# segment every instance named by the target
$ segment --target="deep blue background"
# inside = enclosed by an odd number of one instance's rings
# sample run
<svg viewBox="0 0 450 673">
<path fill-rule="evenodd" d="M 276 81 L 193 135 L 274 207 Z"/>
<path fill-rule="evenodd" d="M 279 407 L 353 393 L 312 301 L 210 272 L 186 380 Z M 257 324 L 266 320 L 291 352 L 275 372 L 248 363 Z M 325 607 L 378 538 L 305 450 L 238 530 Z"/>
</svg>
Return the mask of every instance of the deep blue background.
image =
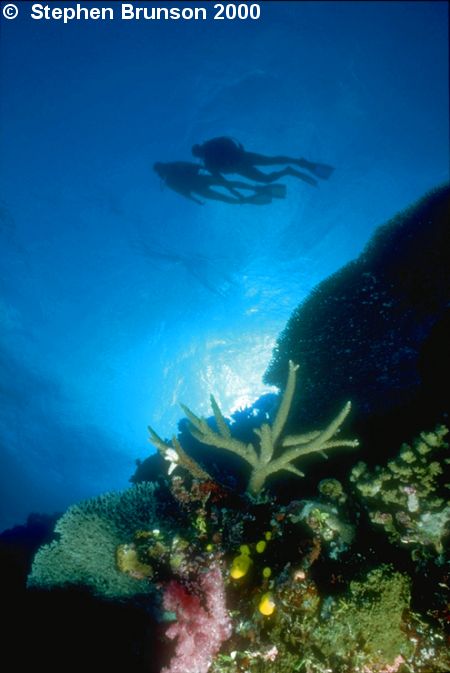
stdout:
<svg viewBox="0 0 450 673">
<path fill-rule="evenodd" d="M 209 391 L 214 393 L 227 412 L 253 400 L 265 389 L 260 382 L 275 338 L 291 312 L 315 284 L 359 253 L 376 227 L 432 187 L 448 179 L 448 29 L 447 2 L 281 2 L 263 2 L 260 21 L 154 22 L 32 22 L 29 3 L 20 3 L 21 16 L 14 21 L 1 20 L 1 162 L 0 401 L 0 529 L 23 521 L 30 510 L 51 512 L 104 490 L 126 487 L 136 457 L 145 457 L 152 450 L 146 441 L 148 422 L 164 435 L 176 431 L 180 400 L 207 414 Z M 287 199 L 262 207 L 207 203 L 203 208 L 162 187 L 151 168 L 154 161 L 189 160 L 191 144 L 222 134 L 234 136 L 253 151 L 294 154 L 337 166 L 332 179 L 315 189 L 290 177 Z M 213 15 L 212 3 L 199 3 Z"/>
</svg>

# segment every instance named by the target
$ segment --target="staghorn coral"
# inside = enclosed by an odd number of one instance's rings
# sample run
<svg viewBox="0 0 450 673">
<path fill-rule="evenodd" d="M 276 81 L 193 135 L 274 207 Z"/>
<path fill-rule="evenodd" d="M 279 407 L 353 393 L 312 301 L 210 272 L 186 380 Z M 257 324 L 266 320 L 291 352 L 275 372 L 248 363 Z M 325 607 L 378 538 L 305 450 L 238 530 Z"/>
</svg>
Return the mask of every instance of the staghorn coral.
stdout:
<svg viewBox="0 0 450 673">
<path fill-rule="evenodd" d="M 341 447 L 358 447 L 358 440 L 347 440 L 335 438 L 352 406 L 348 401 L 341 411 L 323 431 L 313 431 L 305 434 L 282 436 L 291 406 L 296 384 L 296 377 L 299 366 L 290 361 L 287 384 L 272 426 L 266 423 L 254 431 L 259 438 L 258 450 L 253 444 L 243 442 L 233 437 L 229 428 L 215 399 L 211 395 L 211 403 L 218 431 L 213 430 L 205 419 L 197 417 L 188 407 L 181 405 L 190 423 L 189 430 L 193 437 L 202 443 L 232 452 L 240 457 L 251 466 L 251 474 L 248 486 L 248 492 L 256 496 L 263 488 L 268 477 L 283 470 L 301 477 L 305 476 L 293 463 L 299 458 L 312 453 L 321 453 L 332 448 Z M 171 466 L 183 466 L 195 477 L 210 479 L 208 474 L 201 475 L 202 468 L 189 458 L 189 463 L 186 463 L 186 455 L 176 440 L 171 444 L 166 443 L 149 427 L 152 440 L 162 455 L 171 462 Z"/>
<path fill-rule="evenodd" d="M 73 506 L 59 519 L 55 527 L 58 539 L 40 548 L 35 557 L 28 580 L 28 587 L 60 587 L 74 585 L 83 585 L 88 587 L 97 595 L 112 598 L 131 596 L 149 591 L 148 583 L 121 571 L 117 565 L 117 554 L 123 545 L 133 539 L 134 534 L 137 530 L 155 527 L 160 519 L 157 503 L 157 486 L 153 483 L 143 483 L 119 493 L 108 493 Z"/>
<path fill-rule="evenodd" d="M 177 467 L 180 467 L 187 471 L 194 479 L 204 481 L 213 481 L 211 476 L 195 461 L 184 451 L 180 443 L 176 437 L 172 437 L 172 444 L 165 443 L 149 425 L 148 428 L 151 439 L 150 441 L 154 444 L 164 459 L 169 462 L 168 474 L 170 476 Z"/>
</svg>

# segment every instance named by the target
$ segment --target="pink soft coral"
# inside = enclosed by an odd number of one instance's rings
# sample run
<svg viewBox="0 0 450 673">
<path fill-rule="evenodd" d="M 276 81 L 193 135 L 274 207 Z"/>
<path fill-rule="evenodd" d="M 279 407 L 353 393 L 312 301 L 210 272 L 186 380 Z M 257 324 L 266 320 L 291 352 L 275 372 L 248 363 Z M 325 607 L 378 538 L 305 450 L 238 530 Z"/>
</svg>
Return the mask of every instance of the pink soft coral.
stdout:
<svg viewBox="0 0 450 673">
<path fill-rule="evenodd" d="M 165 609 L 176 613 L 178 620 L 167 629 L 166 634 L 170 639 L 177 638 L 175 656 L 172 660 L 169 668 L 164 668 L 160 673 L 206 673 L 211 665 L 213 658 L 219 651 L 223 642 L 230 637 L 232 630 L 231 621 L 225 606 L 225 595 L 223 579 L 219 566 L 215 565 L 205 573 L 199 575 L 198 584 L 198 589 L 204 600 L 204 607 L 198 595 L 188 593 L 182 585 L 175 581 L 170 582 L 164 591 L 163 604 Z"/>
<path fill-rule="evenodd" d="M 396 673 L 400 667 L 405 661 L 402 655 L 398 655 L 392 664 L 387 664 L 382 667 L 378 666 L 374 668 L 366 666 L 363 667 L 363 673 Z"/>
</svg>

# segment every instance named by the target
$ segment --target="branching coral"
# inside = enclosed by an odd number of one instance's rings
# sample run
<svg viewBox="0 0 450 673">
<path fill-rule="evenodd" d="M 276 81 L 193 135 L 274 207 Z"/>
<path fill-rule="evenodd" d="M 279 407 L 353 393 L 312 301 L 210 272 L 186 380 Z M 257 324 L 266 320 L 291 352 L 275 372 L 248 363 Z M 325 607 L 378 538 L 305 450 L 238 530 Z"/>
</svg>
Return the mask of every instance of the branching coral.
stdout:
<svg viewBox="0 0 450 673">
<path fill-rule="evenodd" d="M 170 476 L 177 467 L 184 468 L 193 478 L 200 480 L 212 481 L 212 477 L 195 461 L 185 453 L 180 443 L 176 437 L 173 437 L 172 444 L 167 443 L 148 425 L 151 441 L 156 447 L 164 459 L 169 462 L 168 472 Z"/>
<path fill-rule="evenodd" d="M 249 494 L 256 495 L 262 490 L 268 477 L 284 470 L 301 478 L 305 475 L 293 464 L 297 459 L 312 453 L 320 453 L 336 447 L 358 447 L 358 440 L 348 440 L 335 438 L 351 408 L 351 403 L 347 402 L 341 411 L 324 430 L 295 435 L 282 436 L 295 392 L 297 371 L 299 366 L 290 361 L 287 384 L 272 426 L 266 423 L 254 431 L 259 438 L 259 446 L 241 441 L 233 437 L 224 417 L 214 397 L 211 395 L 211 403 L 218 431 L 211 428 L 206 419 L 197 417 L 188 407 L 181 405 L 190 423 L 190 433 L 201 443 L 229 451 L 239 456 L 251 466 L 251 474 L 248 487 Z M 179 442 L 173 440 L 173 445 L 163 442 L 153 429 L 149 428 L 152 440 L 164 457 L 174 465 L 178 464 L 184 467 L 195 476 L 201 476 L 194 473 L 203 470 L 182 451 Z M 202 478 L 210 478 L 207 474 Z"/>
</svg>

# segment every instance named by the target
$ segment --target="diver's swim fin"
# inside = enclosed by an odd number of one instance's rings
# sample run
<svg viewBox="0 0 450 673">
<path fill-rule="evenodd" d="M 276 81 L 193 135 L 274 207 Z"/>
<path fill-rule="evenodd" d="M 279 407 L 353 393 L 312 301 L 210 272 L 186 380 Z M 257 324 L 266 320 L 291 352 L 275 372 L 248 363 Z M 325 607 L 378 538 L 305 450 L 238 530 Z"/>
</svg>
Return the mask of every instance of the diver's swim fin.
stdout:
<svg viewBox="0 0 450 673">
<path fill-rule="evenodd" d="M 305 162 L 304 167 L 317 177 L 324 179 L 328 179 L 334 171 L 334 167 L 330 165 L 310 162 Z"/>
<path fill-rule="evenodd" d="M 272 198 L 271 194 L 266 191 L 259 191 L 251 196 L 247 196 L 242 199 L 242 203 L 247 204 L 262 205 L 266 205 L 272 202 Z"/>
<path fill-rule="evenodd" d="M 318 185 L 317 181 L 308 174 L 304 172 L 299 171 L 296 169 L 292 168 L 292 166 L 288 166 L 285 170 L 286 175 L 290 175 L 296 177 L 309 184 L 313 186 L 317 186 Z"/>
</svg>

